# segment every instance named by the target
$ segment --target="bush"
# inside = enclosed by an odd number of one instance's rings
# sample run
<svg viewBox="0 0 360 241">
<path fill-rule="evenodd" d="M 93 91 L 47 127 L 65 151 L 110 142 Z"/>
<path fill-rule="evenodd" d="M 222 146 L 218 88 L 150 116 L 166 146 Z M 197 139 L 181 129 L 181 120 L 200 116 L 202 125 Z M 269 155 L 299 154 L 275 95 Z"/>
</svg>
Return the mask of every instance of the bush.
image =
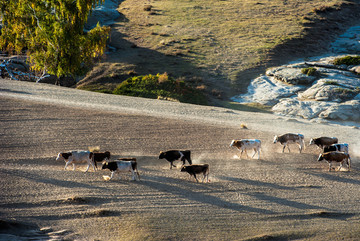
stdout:
<svg viewBox="0 0 360 241">
<path fill-rule="evenodd" d="M 119 84 L 113 92 L 113 94 L 133 96 L 138 97 L 142 97 L 156 99 L 172 99 L 187 103 L 198 104 L 202 104 L 206 106 L 207 102 L 206 98 L 201 91 L 195 89 L 188 86 L 185 82 L 180 80 L 176 80 L 170 77 L 165 73 L 163 74 L 139 76 L 131 77 L 124 81 L 123 83 Z"/>
<path fill-rule="evenodd" d="M 302 73 L 307 75 L 310 76 L 315 76 L 317 74 L 317 70 L 316 69 L 312 67 L 307 67 L 309 68 L 305 68 L 301 69 L 301 71 Z"/>
<path fill-rule="evenodd" d="M 360 65 L 360 56 L 345 56 L 347 57 L 337 58 L 335 59 L 334 62 L 335 65 Z"/>
</svg>

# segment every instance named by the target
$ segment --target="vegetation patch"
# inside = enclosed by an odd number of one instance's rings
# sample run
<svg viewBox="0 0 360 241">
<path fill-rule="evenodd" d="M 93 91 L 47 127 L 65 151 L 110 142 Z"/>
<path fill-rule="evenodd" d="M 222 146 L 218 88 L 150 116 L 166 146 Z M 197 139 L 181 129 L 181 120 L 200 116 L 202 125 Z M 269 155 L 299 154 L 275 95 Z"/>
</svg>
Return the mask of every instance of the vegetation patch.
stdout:
<svg viewBox="0 0 360 241">
<path fill-rule="evenodd" d="M 325 81 L 324 84 L 327 85 L 333 85 L 340 86 L 338 82 L 336 81 Z"/>
<path fill-rule="evenodd" d="M 360 56 L 346 56 L 341 58 L 337 58 L 334 60 L 334 64 L 337 65 L 360 65 Z"/>
<path fill-rule="evenodd" d="M 317 75 L 317 71 L 316 68 L 312 67 L 307 67 L 309 68 L 305 68 L 301 69 L 301 71 L 302 73 L 307 75 L 309 76 L 313 76 Z"/>
<path fill-rule="evenodd" d="M 194 88 L 188 85 L 185 81 L 178 79 L 177 80 L 171 77 L 166 73 L 164 74 L 137 76 L 129 78 L 117 86 L 113 93 L 114 94 L 131 96 L 148 98 L 157 99 L 166 99 L 177 100 L 181 102 L 188 103 L 206 105 L 207 101 L 205 95 L 201 91 Z"/>
</svg>

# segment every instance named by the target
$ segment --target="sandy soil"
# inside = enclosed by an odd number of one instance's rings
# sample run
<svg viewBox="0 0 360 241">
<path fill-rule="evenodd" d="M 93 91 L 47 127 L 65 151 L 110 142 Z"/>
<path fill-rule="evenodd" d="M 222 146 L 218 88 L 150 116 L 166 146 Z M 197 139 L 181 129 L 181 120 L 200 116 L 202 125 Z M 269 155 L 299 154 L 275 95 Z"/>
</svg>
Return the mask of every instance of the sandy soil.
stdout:
<svg viewBox="0 0 360 241">
<path fill-rule="evenodd" d="M 0 216 L 0 233 L 16 234 L 19 238 L 30 234 L 25 230 L 44 228 L 42 239 L 75 240 L 338 240 L 358 240 L 360 235 L 360 191 L 359 158 L 357 152 L 360 130 L 336 125 L 323 125 L 295 120 L 289 120 L 266 114 L 240 112 L 211 107 L 203 107 L 158 101 L 105 95 L 51 86 L 2 80 L 0 84 L 0 145 L 1 149 L 0 164 Z M 58 152 L 74 149 L 87 149 L 89 145 L 113 152 L 114 157 L 134 157 L 138 159 L 141 181 L 131 181 L 130 174 L 123 174 L 121 180 L 103 181 L 102 176 L 110 173 L 102 171 L 84 173 L 85 164 L 75 171 L 63 169 L 65 163 L 54 161 Z M 328 172 L 326 163 L 316 161 L 319 151 L 311 145 L 300 155 L 296 146 L 291 146 L 292 153 L 281 153 L 281 145 L 272 143 L 273 134 L 281 134 L 286 131 L 304 133 L 307 144 L 311 136 L 337 136 L 341 142 L 349 142 L 353 163 L 351 171 L 336 171 Z M 210 183 L 197 183 L 179 170 L 180 161 L 177 168 L 170 170 L 167 161 L 157 159 L 159 152 L 170 149 L 190 149 L 195 163 L 210 163 Z M 247 158 L 238 159 L 238 151 L 228 146 L 233 138 L 257 138 L 262 140 L 262 154 L 260 160 Z M 240 123 L 245 123 L 249 129 L 240 129 Z"/>
</svg>

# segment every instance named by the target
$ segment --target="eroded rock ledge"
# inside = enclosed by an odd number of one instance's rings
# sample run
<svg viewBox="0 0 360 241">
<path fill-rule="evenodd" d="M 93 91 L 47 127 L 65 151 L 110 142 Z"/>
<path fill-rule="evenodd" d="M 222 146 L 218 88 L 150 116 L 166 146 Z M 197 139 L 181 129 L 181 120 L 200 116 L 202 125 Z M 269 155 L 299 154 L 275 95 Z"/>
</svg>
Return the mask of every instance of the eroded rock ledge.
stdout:
<svg viewBox="0 0 360 241">
<path fill-rule="evenodd" d="M 265 105 L 272 106 L 272 110 L 277 114 L 308 119 L 322 119 L 360 122 L 360 65 L 356 66 L 352 65 L 334 65 L 334 59 L 350 55 L 356 55 L 360 54 L 360 27 L 353 27 L 332 44 L 332 54 L 326 57 L 315 57 L 308 60 L 269 69 L 265 74 L 252 81 L 248 88 L 248 94 L 236 96 L 232 100 L 242 103 L 247 103 L 256 102 Z M 305 73 L 307 70 L 311 70 L 312 74 Z"/>
</svg>

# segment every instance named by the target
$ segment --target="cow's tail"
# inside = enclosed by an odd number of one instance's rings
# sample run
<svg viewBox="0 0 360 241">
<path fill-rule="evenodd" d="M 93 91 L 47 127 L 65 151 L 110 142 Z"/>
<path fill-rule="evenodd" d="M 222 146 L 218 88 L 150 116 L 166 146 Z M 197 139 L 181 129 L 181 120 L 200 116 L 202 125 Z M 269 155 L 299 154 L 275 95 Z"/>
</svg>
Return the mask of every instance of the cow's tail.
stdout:
<svg viewBox="0 0 360 241">
<path fill-rule="evenodd" d="M 189 150 L 184 151 L 183 153 L 185 157 L 185 159 L 187 159 L 189 164 L 192 165 L 191 155 L 191 151 Z"/>
</svg>

